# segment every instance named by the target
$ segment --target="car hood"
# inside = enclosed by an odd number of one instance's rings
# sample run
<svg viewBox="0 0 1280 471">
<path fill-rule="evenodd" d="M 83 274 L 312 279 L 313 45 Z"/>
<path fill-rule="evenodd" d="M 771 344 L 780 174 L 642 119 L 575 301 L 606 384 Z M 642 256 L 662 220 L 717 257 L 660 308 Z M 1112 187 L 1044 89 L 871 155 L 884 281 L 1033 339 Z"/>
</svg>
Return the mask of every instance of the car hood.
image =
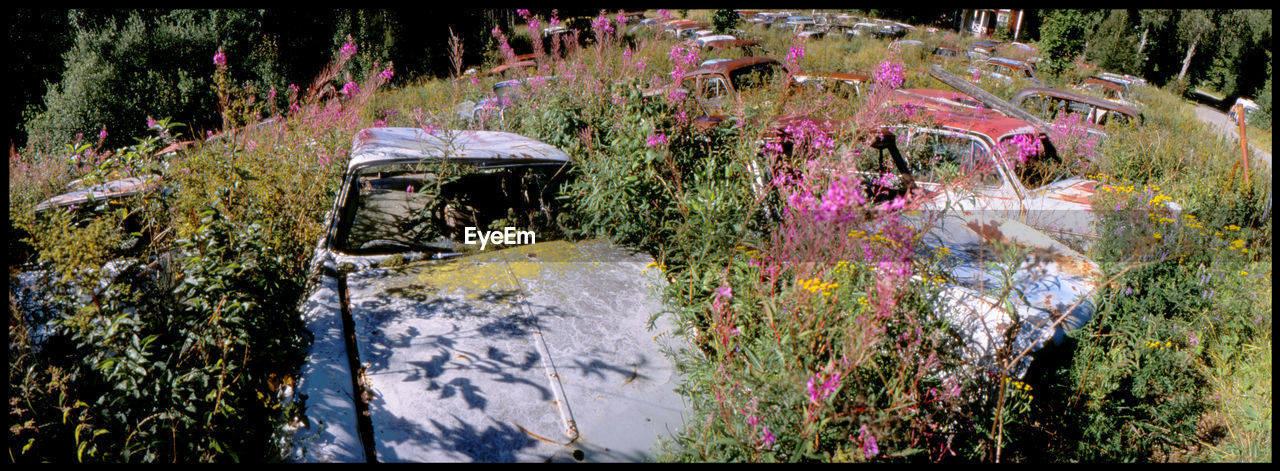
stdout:
<svg viewBox="0 0 1280 471">
<path fill-rule="evenodd" d="M 955 328 L 963 341 L 963 355 L 973 365 L 986 369 L 997 368 L 998 350 L 1005 345 L 1003 331 L 1013 323 L 1001 299 L 1011 299 L 1014 310 L 1022 322 L 1014 337 L 1012 349 L 1014 357 L 1023 351 L 1034 352 L 1051 343 L 1060 343 L 1065 333 L 1080 327 L 1090 320 L 1094 312 L 1091 296 L 1098 286 L 1101 273 L 1096 263 L 1038 230 L 1016 221 L 978 212 L 955 212 L 944 213 L 922 238 L 922 252 L 940 258 L 945 280 L 937 305 Z M 1022 376 L 1032 359 L 1025 357 L 1009 366 L 1011 376 Z M 1004 255 L 1007 247 L 1014 247 L 1023 253 L 1012 268 Z M 1002 294 L 1009 285 L 1012 289 L 1011 295 Z"/>
<path fill-rule="evenodd" d="M 366 389 L 376 457 L 380 461 L 635 461 L 650 459 L 654 444 L 680 429 L 685 408 L 676 388 L 679 378 L 672 360 L 662 352 L 686 345 L 676 340 L 674 326 L 664 318 L 655 318 L 663 309 L 660 299 L 661 276 L 652 258 L 600 241 L 570 242 L 554 241 L 487 251 L 453 259 L 412 262 L 391 268 L 377 267 L 350 273 L 345 280 L 346 298 Z M 350 421 L 341 375 L 328 370 L 346 360 L 325 360 L 321 351 L 304 369 L 298 392 L 309 395 L 307 412 L 339 428 Z M 364 459 L 350 438 L 319 430 L 294 443 L 305 443 L 294 458 L 305 460 Z M 321 319 L 335 314 L 323 303 L 323 286 L 309 301 L 308 322 L 322 332 Z"/>
</svg>

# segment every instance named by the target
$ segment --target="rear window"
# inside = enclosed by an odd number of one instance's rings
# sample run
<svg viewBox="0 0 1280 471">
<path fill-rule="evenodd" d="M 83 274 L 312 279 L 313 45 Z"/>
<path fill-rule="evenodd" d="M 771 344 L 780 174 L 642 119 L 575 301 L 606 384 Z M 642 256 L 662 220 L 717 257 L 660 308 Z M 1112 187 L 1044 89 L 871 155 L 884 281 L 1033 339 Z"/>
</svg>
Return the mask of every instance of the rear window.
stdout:
<svg viewBox="0 0 1280 471">
<path fill-rule="evenodd" d="M 335 247 L 344 252 L 364 254 L 393 253 L 409 251 L 446 252 L 462 250 L 467 226 L 477 231 L 501 230 L 506 227 L 535 232 L 538 241 L 559 239 L 561 234 L 554 224 L 556 212 L 555 197 L 567 169 L 558 164 L 497 166 L 449 165 L 438 163 L 384 165 L 364 169 L 353 177 L 336 236 Z"/>
</svg>

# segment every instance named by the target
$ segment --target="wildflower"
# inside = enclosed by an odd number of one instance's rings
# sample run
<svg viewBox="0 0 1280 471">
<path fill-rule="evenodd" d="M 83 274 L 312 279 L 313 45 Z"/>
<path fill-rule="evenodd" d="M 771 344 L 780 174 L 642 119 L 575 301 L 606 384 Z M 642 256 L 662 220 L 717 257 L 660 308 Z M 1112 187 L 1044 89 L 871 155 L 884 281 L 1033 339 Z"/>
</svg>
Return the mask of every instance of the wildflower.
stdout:
<svg viewBox="0 0 1280 471">
<path fill-rule="evenodd" d="M 657 134 L 651 135 L 647 138 L 646 143 L 648 147 L 656 147 L 660 145 L 668 145 L 668 140 L 664 133 L 659 133 Z"/>
<path fill-rule="evenodd" d="M 759 417 L 757 416 L 751 415 L 750 417 L 749 415 L 747 421 L 750 426 L 755 427 L 759 422 Z"/>
<path fill-rule="evenodd" d="M 213 60 L 216 67 L 221 68 L 226 68 L 226 57 L 223 52 L 220 46 L 218 50 L 214 55 Z"/>
<path fill-rule="evenodd" d="M 892 90 L 901 86 L 905 80 L 904 68 L 902 64 L 891 60 L 887 60 L 878 64 L 875 73 L 875 82 L 886 86 Z"/>
<path fill-rule="evenodd" d="M 349 34 L 347 37 L 347 42 L 340 48 L 340 52 L 343 58 L 347 58 L 353 56 L 357 52 L 357 48 Z"/>
<path fill-rule="evenodd" d="M 769 430 L 767 426 L 762 426 L 762 442 L 765 447 L 770 447 L 775 441 L 775 437 L 773 433 Z"/>
<path fill-rule="evenodd" d="M 343 87 L 342 92 L 345 95 L 349 97 L 354 95 L 359 92 L 359 86 L 353 81 L 349 82 Z"/>
<path fill-rule="evenodd" d="M 1153 238 L 1158 240 L 1162 239 L 1163 236 L 1159 233 L 1155 233 L 1153 236 Z"/>
<path fill-rule="evenodd" d="M 732 288 L 727 285 L 722 285 L 716 289 L 716 297 L 723 299 L 732 299 Z"/>
<path fill-rule="evenodd" d="M 98 136 L 100 141 L 101 140 L 105 140 L 108 134 L 105 125 L 104 125 L 100 131 Z"/>
<path fill-rule="evenodd" d="M 809 378 L 807 385 L 807 390 L 809 393 L 810 401 L 816 404 L 820 402 L 830 395 L 838 386 L 841 373 L 837 372 L 825 379 L 820 385 L 816 383 L 823 378 L 821 373 L 816 373 Z"/>
<path fill-rule="evenodd" d="M 1199 342 L 1198 337 L 1195 332 L 1190 332 L 1188 336 L 1188 341 L 1189 345 L 1193 346 L 1198 346 Z"/>
<path fill-rule="evenodd" d="M 517 9 L 516 11 L 519 16 L 526 19 L 530 16 L 530 11 L 526 9 Z"/>
<path fill-rule="evenodd" d="M 389 65 L 388 68 L 384 69 L 380 74 L 380 75 L 384 81 L 389 81 L 393 77 L 394 73 Z"/>
<path fill-rule="evenodd" d="M 866 426 L 864 425 L 860 428 L 859 437 L 862 442 L 862 449 L 866 458 L 870 458 L 877 455 L 879 452 L 877 444 L 874 436 L 867 432 Z"/>
<path fill-rule="evenodd" d="M 153 128 L 158 127 L 158 125 L 157 121 L 152 118 L 151 116 L 147 116 L 146 127 L 149 128 Z"/>
<path fill-rule="evenodd" d="M 406 188 L 406 192 L 407 194 L 411 194 L 414 192 L 414 188 L 413 185 L 408 185 Z"/>
</svg>

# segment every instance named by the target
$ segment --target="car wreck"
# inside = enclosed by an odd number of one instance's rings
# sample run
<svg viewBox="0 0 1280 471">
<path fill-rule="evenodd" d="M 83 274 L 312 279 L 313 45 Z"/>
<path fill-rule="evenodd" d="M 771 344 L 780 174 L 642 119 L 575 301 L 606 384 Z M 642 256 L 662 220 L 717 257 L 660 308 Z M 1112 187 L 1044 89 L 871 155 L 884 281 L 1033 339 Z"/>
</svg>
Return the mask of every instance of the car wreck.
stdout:
<svg viewBox="0 0 1280 471">
<path fill-rule="evenodd" d="M 898 145 L 903 149 L 915 184 L 935 195 L 931 204 L 933 209 L 950 208 L 998 213 L 1047 233 L 1054 238 L 1081 247 L 1087 247 L 1097 239 L 1095 219 L 1089 200 L 1097 190 L 1098 182 L 1075 176 L 1072 165 L 1061 161 L 1050 138 L 1026 121 L 1001 115 L 993 110 L 966 110 L 960 107 L 941 107 L 937 101 L 921 99 L 918 94 L 896 93 L 888 96 L 884 105 L 905 107 L 909 111 L 906 123 L 889 128 L 898 136 Z M 959 180 L 967 184 L 956 185 Z"/>
<path fill-rule="evenodd" d="M 1120 103 L 1066 90 L 1046 88 L 1027 88 L 1017 92 L 1010 101 L 1012 105 L 1029 112 L 1046 121 L 1055 120 L 1062 112 L 1080 115 L 1083 119 L 1086 130 L 1091 134 L 1105 137 L 1107 127 L 1135 124 L 1140 125 L 1144 120 L 1143 115 L 1137 108 Z"/>
<path fill-rule="evenodd" d="M 575 242 L 560 239 L 555 224 L 557 185 L 566 178 L 572 159 L 551 145 L 515 134 L 484 131 L 425 131 L 411 128 L 375 128 L 359 132 L 353 142 L 350 162 L 312 263 L 313 285 L 300 311 L 315 339 L 294 391 L 304 414 L 290 430 L 290 458 L 295 461 L 640 461 L 652 458 L 652 445 L 680 429 L 685 408 L 675 389 L 679 374 L 663 350 L 684 348 L 669 321 L 656 315 L 663 309 L 655 291 L 663 281 L 651 257 L 598 240 Z M 532 232 L 535 239 L 484 249 L 467 242 L 467 234 L 504 226 Z"/>
<path fill-rule="evenodd" d="M 1026 80 L 1038 86 L 1043 86 L 1042 82 L 1036 77 L 1033 65 L 1025 61 L 998 57 L 994 57 L 985 60 L 981 66 L 967 68 L 967 72 L 975 76 L 995 80 L 1006 84 L 1013 83 L 1014 79 Z"/>
<path fill-rule="evenodd" d="M 851 176 L 860 179 L 866 199 L 887 204 L 905 195 L 923 206 L 903 214 L 905 222 L 921 233 L 918 256 L 940 259 L 943 275 L 934 303 L 960 339 L 960 353 L 967 363 L 961 374 L 980 375 L 1001 370 L 1015 378 L 1025 375 L 1037 352 L 1062 342 L 1066 333 L 1084 326 L 1094 315 L 1093 294 L 1098 289 L 1101 273 L 1096 262 L 1051 236 L 1019 220 L 1019 211 L 1003 211 L 989 204 L 985 207 L 950 203 L 967 177 L 954 172 L 945 176 L 939 173 L 930 154 L 908 146 L 906 154 L 898 149 L 897 131 L 918 143 L 936 143 L 938 137 L 956 137 L 959 133 L 930 128 L 923 129 L 886 127 L 868 132 L 871 151 L 857 154 Z M 838 123 L 815 121 L 809 125 L 828 130 Z M 975 158 L 961 163 L 976 168 L 984 165 Z M 766 179 L 779 172 L 776 161 L 767 167 L 773 173 L 762 177 Z M 972 157 L 986 157 L 993 166 L 996 162 L 989 153 Z M 876 227 L 866 227 L 865 233 L 875 233 Z M 917 275 L 914 282 L 927 282 Z M 786 152 L 774 158 L 785 158 Z"/>
</svg>

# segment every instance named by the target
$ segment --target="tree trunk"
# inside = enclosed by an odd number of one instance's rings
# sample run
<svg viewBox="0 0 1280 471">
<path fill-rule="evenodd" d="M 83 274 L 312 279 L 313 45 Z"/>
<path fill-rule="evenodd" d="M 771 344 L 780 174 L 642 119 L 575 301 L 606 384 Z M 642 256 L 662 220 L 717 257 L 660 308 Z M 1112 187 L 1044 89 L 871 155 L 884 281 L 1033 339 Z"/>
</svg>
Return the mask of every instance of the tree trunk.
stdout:
<svg viewBox="0 0 1280 471">
<path fill-rule="evenodd" d="M 1147 36 L 1149 29 L 1149 27 L 1144 28 L 1137 51 L 1137 56 L 1140 62 L 1142 56 L 1142 52 L 1145 46 L 1147 40 Z"/>
<path fill-rule="evenodd" d="M 1186 57 L 1183 62 L 1183 64 L 1180 72 L 1178 78 L 1179 81 L 1183 81 L 1184 78 L 1188 70 L 1190 63 L 1195 52 L 1195 49 L 1198 43 L 1198 37 L 1192 43 L 1188 50 Z"/>
</svg>

